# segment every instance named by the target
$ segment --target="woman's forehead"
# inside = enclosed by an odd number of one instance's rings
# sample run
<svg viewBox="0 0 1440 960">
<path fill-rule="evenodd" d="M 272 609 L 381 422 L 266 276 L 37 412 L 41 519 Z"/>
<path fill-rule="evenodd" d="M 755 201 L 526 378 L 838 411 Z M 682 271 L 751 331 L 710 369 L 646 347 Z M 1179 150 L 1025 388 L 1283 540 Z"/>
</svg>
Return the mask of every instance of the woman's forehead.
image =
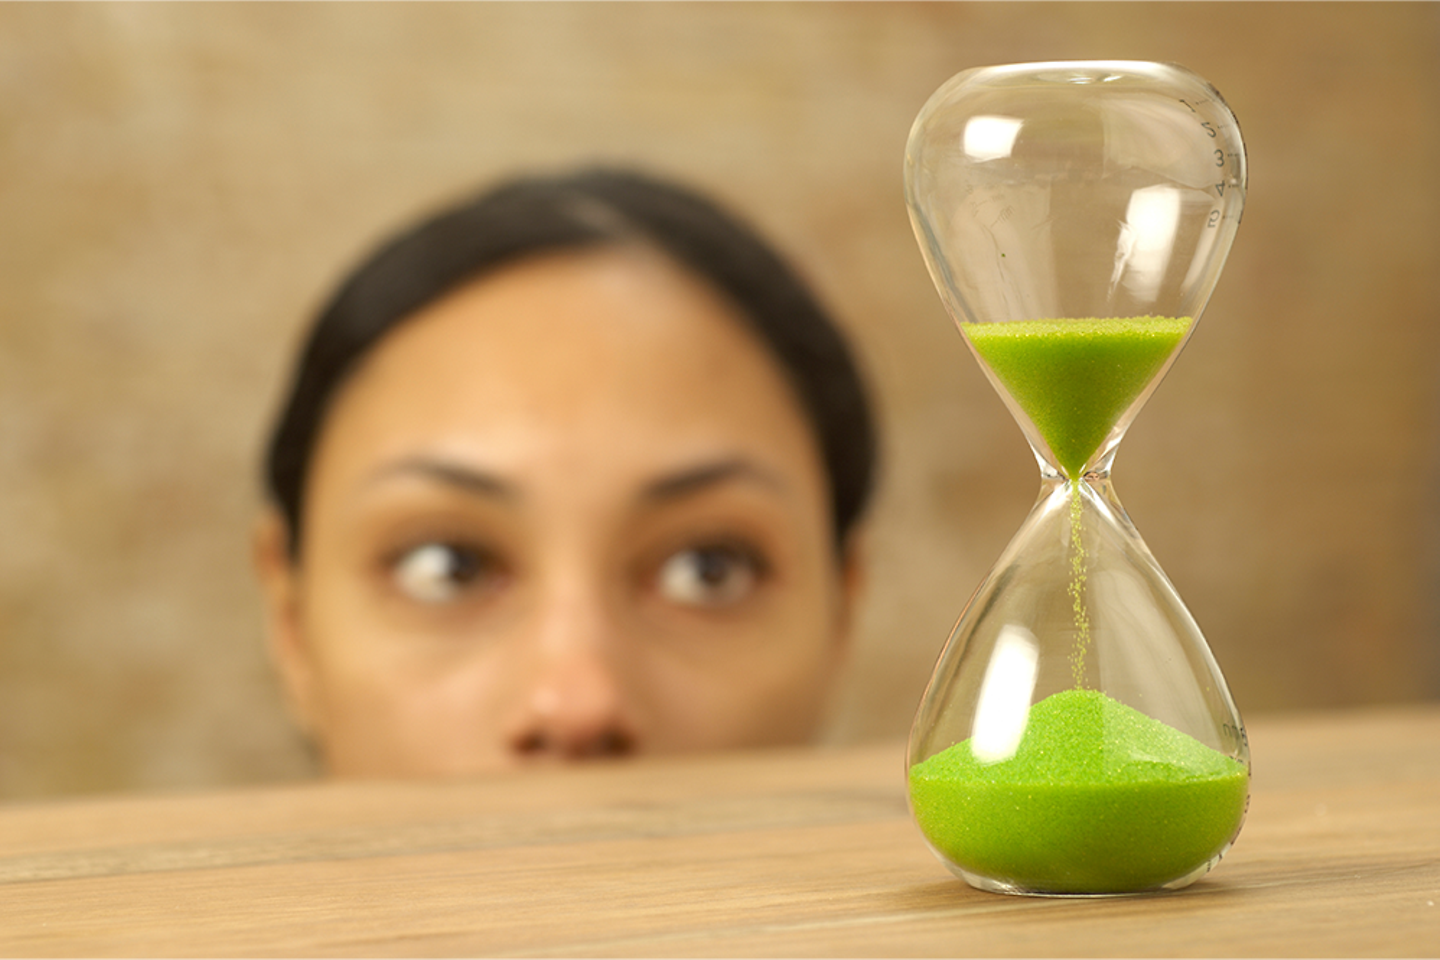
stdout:
<svg viewBox="0 0 1440 960">
<path fill-rule="evenodd" d="M 327 432 L 352 447 L 372 447 L 374 455 L 395 457 L 395 445 L 473 442 L 509 447 L 597 449 L 617 458 L 660 444 L 783 450 L 816 445 L 782 370 L 734 308 L 705 284 L 659 255 L 626 250 L 603 250 L 536 258 L 504 269 L 471 284 L 427 308 L 383 341 L 338 397 Z"/>
</svg>

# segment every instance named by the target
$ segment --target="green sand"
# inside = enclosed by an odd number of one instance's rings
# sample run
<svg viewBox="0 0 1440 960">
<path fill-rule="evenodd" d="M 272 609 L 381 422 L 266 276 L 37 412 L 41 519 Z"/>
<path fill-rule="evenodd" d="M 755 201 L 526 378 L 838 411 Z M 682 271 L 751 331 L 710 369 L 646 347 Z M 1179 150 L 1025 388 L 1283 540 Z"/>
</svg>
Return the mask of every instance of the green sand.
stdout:
<svg viewBox="0 0 1440 960">
<path fill-rule="evenodd" d="M 1025 732 L 1013 758 L 986 765 L 974 758 L 968 739 L 912 766 L 909 776 L 910 801 L 920 830 L 938 851 L 964 870 L 1028 892 L 1063 894 L 1112 894 L 1150 890 L 1186 876 L 1219 854 L 1237 833 L 1246 808 L 1249 774 L 1246 765 L 1095 690 L 1070 690 L 1050 696 L 1031 707 Z"/>
<path fill-rule="evenodd" d="M 1191 318 L 1132 317 L 1128 318 L 1020 321 L 961 325 L 972 345 L 1037 428 L 1068 477 L 1075 480 L 1126 409 L 1140 395 L 1182 341 L 1191 324 Z"/>
</svg>

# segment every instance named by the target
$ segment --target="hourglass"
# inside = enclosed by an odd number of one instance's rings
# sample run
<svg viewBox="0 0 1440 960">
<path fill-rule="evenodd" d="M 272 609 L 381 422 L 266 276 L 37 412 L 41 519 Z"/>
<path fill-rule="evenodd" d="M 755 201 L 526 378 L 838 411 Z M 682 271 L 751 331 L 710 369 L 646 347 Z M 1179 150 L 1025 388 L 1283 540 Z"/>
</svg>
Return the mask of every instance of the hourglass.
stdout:
<svg viewBox="0 0 1440 960">
<path fill-rule="evenodd" d="M 1250 754 L 1239 714 L 1199 628 L 1131 522 L 1110 484 L 1111 464 L 1124 433 L 1188 339 L 1221 271 L 1241 215 L 1246 181 L 1244 148 L 1236 121 L 1215 88 L 1182 67 L 1145 62 L 1059 62 L 979 68 L 952 77 L 922 108 L 909 135 L 905 166 L 908 209 L 930 273 L 963 338 L 1021 427 L 1041 467 L 1041 494 L 1019 531 L 967 604 L 938 660 L 914 721 L 907 755 L 911 812 L 932 850 L 958 875 L 981 890 L 1036 895 L 1112 895 L 1185 886 L 1218 863 L 1240 830 L 1248 802 Z"/>
</svg>

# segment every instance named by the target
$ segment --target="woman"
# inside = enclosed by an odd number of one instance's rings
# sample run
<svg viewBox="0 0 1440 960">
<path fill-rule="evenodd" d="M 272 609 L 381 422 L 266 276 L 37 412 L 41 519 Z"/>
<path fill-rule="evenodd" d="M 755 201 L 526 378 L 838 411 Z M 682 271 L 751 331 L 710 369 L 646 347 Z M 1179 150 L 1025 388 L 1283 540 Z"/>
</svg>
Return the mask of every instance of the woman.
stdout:
<svg viewBox="0 0 1440 960">
<path fill-rule="evenodd" d="M 805 742 L 815 736 L 846 647 L 859 576 L 855 528 L 873 484 L 874 436 L 864 388 L 840 334 L 801 282 L 761 240 L 710 202 L 676 186 L 634 173 L 586 169 L 572 175 L 518 179 L 431 218 L 384 244 L 343 284 L 312 330 L 267 455 L 268 508 L 255 542 L 268 611 L 270 644 L 293 711 L 331 774 L 405 776 L 471 774 L 535 761 Z"/>
</svg>

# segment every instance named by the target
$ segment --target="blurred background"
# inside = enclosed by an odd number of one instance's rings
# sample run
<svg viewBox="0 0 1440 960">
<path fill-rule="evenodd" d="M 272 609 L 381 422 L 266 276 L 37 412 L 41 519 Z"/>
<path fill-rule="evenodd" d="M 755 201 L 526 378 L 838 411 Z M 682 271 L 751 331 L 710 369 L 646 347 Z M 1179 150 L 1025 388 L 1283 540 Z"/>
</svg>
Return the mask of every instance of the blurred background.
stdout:
<svg viewBox="0 0 1440 960">
<path fill-rule="evenodd" d="M 902 737 L 954 618 L 1026 514 L 1039 478 L 1021 434 L 965 350 L 926 274 L 903 207 L 902 155 L 911 120 L 936 86 L 966 67 L 1025 60 L 1117 57 L 1181 62 L 1216 84 L 1237 114 L 1250 151 L 1250 199 L 1235 248 L 1197 333 L 1122 445 L 1113 476 L 1133 519 L 1197 617 L 1246 715 L 1440 699 L 1440 3 L 480 3 L 119 4 L 0 4 L 0 799 L 139 789 L 186 789 L 300 777 L 308 770 L 268 672 L 247 540 L 259 500 L 258 454 L 302 328 L 341 272 L 378 237 L 420 210 L 513 171 L 599 160 L 634 162 L 703 187 L 742 211 L 791 254 L 853 334 L 878 395 L 887 440 L 885 481 L 873 516 L 871 589 L 834 739 Z"/>
</svg>

